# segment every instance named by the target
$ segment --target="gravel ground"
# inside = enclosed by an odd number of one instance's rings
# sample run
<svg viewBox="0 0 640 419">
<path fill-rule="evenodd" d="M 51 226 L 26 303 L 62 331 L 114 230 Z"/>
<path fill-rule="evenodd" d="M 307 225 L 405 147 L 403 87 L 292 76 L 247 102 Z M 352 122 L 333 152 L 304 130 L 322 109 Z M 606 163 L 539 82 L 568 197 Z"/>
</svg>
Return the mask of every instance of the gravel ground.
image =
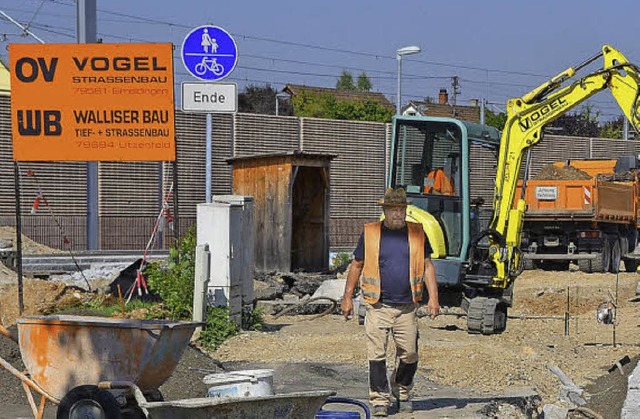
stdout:
<svg viewBox="0 0 640 419">
<path fill-rule="evenodd" d="M 526 271 L 516 282 L 515 305 L 509 314 L 524 314 L 530 316 L 562 316 L 567 306 L 567 290 L 571 317 L 569 336 L 564 336 L 564 321 L 510 319 L 507 329 L 502 335 L 485 336 L 466 334 L 466 318 L 446 314 L 434 320 L 420 319 L 420 367 L 416 384 L 417 406 L 426 417 L 518 417 L 526 391 L 539 393 L 543 403 L 557 403 L 560 381 L 546 369 L 547 364 L 556 365 L 579 386 L 584 387 L 590 400 L 587 406 L 606 417 L 617 417 L 626 393 L 626 378 L 617 371 L 606 372 L 614 363 L 625 356 L 636 359 L 639 353 L 638 327 L 640 323 L 640 303 L 628 301 L 634 296 L 638 277 L 637 273 L 620 273 L 618 323 L 616 331 L 618 347 L 612 348 L 612 327 L 598 324 L 595 319 L 596 306 L 615 294 L 616 275 L 610 274 L 585 274 L 577 272 Z M 231 339 L 209 357 L 194 348 L 189 348 L 173 376 L 161 389 L 167 399 L 198 397 L 207 393 L 201 378 L 208 373 L 221 371 L 221 365 L 227 370 L 262 368 L 274 368 L 276 391 L 280 392 L 324 388 L 333 389 L 343 396 L 366 399 L 366 359 L 364 329 L 355 321 L 345 322 L 339 315 L 331 315 L 305 322 L 305 316 L 284 316 L 276 320 L 267 317 L 268 331 L 243 333 Z M 61 290 L 50 288 L 53 284 L 35 280 L 25 295 L 33 299 L 35 311 L 55 305 Z M 0 368 L 0 405 L 26 404 L 19 381 Z M 12 342 L 0 336 L 0 355 L 21 369 L 17 349 Z M 2 311 L 13 304 L 11 295 L 0 295 L 0 314 L 8 318 Z M 633 369 L 630 363 L 624 369 L 625 375 Z M 45 296 L 53 300 L 46 304 Z"/>
</svg>

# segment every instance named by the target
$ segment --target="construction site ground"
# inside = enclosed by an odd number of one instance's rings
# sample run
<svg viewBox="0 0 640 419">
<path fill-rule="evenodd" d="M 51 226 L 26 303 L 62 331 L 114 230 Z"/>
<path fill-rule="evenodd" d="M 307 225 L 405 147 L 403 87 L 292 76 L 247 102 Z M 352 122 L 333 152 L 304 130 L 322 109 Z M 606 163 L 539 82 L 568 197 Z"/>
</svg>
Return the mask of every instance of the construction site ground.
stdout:
<svg viewBox="0 0 640 419">
<path fill-rule="evenodd" d="M 626 392 L 626 376 L 633 368 L 640 352 L 638 329 L 640 322 L 640 302 L 629 302 L 635 295 L 639 274 L 622 272 L 619 276 L 616 348 L 612 346 L 613 326 L 596 323 L 596 307 L 616 296 L 616 274 L 585 274 L 578 271 L 558 272 L 536 270 L 524 272 L 516 281 L 514 306 L 509 314 L 533 317 L 521 319 L 510 318 L 505 333 L 489 336 L 466 334 L 466 317 L 443 315 L 434 320 L 420 319 L 420 365 L 415 387 L 415 411 L 413 415 L 395 415 L 401 417 L 524 417 L 523 405 L 540 395 L 540 405 L 558 402 L 560 380 L 547 369 L 548 364 L 557 366 L 577 385 L 585 388 L 589 400 L 588 407 L 606 417 L 618 417 Z M 274 318 L 267 316 L 267 330 L 259 332 L 245 332 L 229 340 L 209 356 L 194 348 L 189 348 L 173 376 L 161 389 L 167 400 L 203 396 L 207 391 L 200 379 L 208 373 L 239 369 L 274 368 L 275 392 L 332 389 L 340 396 L 367 400 L 367 367 L 364 330 L 356 320 L 346 321 L 339 315 L 329 315 L 308 321 L 304 315 Z M 66 299 L 79 298 L 77 290 L 65 290 L 44 281 L 29 281 L 25 291 L 28 313 L 38 313 L 44 307 L 48 311 Z M 19 381 L 0 367 L 0 417 L 28 417 L 30 411 Z M 10 286 L 0 298 L 0 315 L 6 326 L 15 318 L 16 290 Z M 0 336 L 0 355 L 19 367 L 20 359 L 17 345 Z M 567 307 L 567 292 L 569 292 L 569 335 L 565 336 L 564 320 L 534 318 L 538 316 L 563 318 Z M 633 360 L 619 371 L 607 372 L 610 367 L 627 355 Z"/>
</svg>

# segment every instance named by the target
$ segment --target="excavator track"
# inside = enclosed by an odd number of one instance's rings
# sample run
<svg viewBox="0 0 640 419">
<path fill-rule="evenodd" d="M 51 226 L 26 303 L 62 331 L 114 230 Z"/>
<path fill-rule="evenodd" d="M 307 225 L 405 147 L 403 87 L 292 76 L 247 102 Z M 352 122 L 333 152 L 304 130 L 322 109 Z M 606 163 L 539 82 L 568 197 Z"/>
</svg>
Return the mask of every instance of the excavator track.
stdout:
<svg viewBox="0 0 640 419">
<path fill-rule="evenodd" d="M 484 316 L 484 302 L 488 299 L 485 297 L 476 297 L 471 299 L 470 298 L 467 314 L 467 327 L 469 333 L 481 333 L 483 328 Z"/>
<path fill-rule="evenodd" d="M 480 297 L 470 298 L 467 316 L 467 321 L 468 333 L 481 333 L 485 335 L 489 335 L 502 332 L 506 327 L 507 310 L 505 305 L 497 298 Z"/>
</svg>

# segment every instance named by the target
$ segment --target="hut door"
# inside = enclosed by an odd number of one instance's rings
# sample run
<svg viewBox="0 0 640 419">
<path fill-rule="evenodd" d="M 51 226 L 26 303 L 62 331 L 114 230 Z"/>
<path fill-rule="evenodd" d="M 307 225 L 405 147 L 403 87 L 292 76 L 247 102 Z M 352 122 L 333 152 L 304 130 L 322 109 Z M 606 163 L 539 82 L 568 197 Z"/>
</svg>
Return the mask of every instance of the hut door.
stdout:
<svg viewBox="0 0 640 419">
<path fill-rule="evenodd" d="M 327 268 L 328 249 L 325 249 L 326 221 L 326 195 L 327 189 L 325 168 L 319 167 L 298 167 L 293 181 L 292 194 L 292 231 L 291 254 L 291 269 L 296 270 L 300 269 L 310 271 L 321 270 Z"/>
</svg>

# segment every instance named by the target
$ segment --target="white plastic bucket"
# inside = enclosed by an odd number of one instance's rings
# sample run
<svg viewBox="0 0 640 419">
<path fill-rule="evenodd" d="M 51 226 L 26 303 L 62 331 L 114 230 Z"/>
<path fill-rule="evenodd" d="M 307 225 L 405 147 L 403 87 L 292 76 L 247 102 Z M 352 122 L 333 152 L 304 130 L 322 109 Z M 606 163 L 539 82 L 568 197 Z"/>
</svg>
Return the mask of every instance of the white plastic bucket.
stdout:
<svg viewBox="0 0 640 419">
<path fill-rule="evenodd" d="M 205 376 L 203 380 L 204 383 L 211 386 L 208 391 L 208 397 L 216 397 L 220 398 L 229 397 L 248 397 L 269 396 L 274 395 L 273 388 L 273 370 L 266 369 L 260 370 L 250 370 L 236 371 L 224 373 L 212 374 Z"/>
</svg>

